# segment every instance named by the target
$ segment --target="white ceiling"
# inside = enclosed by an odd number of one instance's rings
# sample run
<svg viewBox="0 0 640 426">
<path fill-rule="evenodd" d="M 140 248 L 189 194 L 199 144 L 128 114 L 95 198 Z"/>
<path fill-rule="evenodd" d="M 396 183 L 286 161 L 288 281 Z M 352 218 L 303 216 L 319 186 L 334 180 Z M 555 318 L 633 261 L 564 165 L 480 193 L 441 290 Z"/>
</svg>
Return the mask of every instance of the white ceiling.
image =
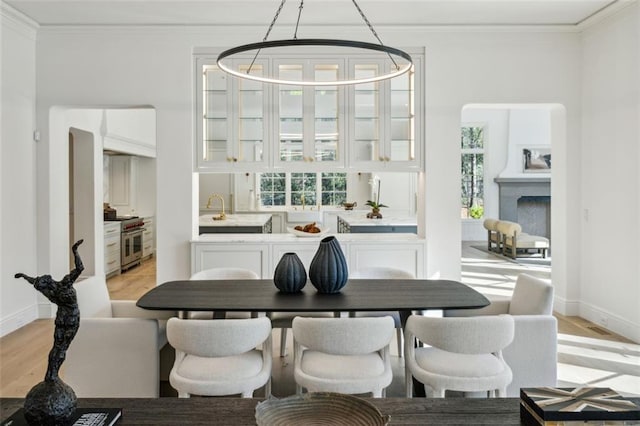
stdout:
<svg viewBox="0 0 640 426">
<path fill-rule="evenodd" d="M 2 0 L 42 25 L 262 25 L 266 27 L 271 21 L 281 0 Z M 374 27 L 382 25 L 434 25 L 457 26 L 482 25 L 555 25 L 574 26 L 595 15 L 611 9 L 631 0 L 359 0 L 358 4 Z M 327 24 L 364 25 L 351 0 L 308 0 L 304 3 L 301 25 L 322 25 Z M 294 24 L 297 16 L 299 0 L 289 0 L 285 5 L 277 24 Z"/>
</svg>

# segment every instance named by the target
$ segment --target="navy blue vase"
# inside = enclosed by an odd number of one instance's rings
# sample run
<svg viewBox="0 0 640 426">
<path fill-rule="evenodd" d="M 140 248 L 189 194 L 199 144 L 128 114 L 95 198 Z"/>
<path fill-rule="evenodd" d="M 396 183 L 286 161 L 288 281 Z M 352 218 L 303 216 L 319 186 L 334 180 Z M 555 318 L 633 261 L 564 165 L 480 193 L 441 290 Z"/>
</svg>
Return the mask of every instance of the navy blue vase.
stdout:
<svg viewBox="0 0 640 426">
<path fill-rule="evenodd" d="M 320 245 L 310 265 L 309 275 L 312 285 L 316 288 L 319 293 L 337 293 L 346 285 L 348 278 L 348 270 L 346 260 L 343 252 L 335 236 L 328 236 L 321 240 Z"/>
<path fill-rule="evenodd" d="M 277 288 L 283 293 L 295 293 L 300 292 L 305 285 L 307 280 L 307 275 L 303 264 L 296 253 L 289 252 L 284 254 L 277 265 L 274 274 L 274 282 Z"/>
</svg>

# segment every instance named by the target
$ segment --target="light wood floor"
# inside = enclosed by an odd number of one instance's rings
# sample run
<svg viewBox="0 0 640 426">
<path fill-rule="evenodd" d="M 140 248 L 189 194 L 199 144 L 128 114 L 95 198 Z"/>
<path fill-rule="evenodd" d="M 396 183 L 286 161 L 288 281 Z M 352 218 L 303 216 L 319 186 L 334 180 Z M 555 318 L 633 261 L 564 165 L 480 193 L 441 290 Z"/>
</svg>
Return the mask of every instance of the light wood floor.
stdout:
<svg viewBox="0 0 640 426">
<path fill-rule="evenodd" d="M 51 347 L 53 338 L 53 319 L 35 321 L 10 334 L 0 338 L 0 397 L 24 397 L 30 388 L 43 379 L 47 363 L 47 354 Z M 508 291 L 518 273 L 524 271 L 519 266 L 505 262 L 497 262 L 488 255 L 483 255 L 476 250 L 463 246 L 463 281 L 476 287 L 481 291 Z M 124 273 L 108 279 L 107 284 L 112 299 L 136 299 L 156 285 L 155 257 Z M 557 315 L 560 333 L 594 339 L 630 343 L 627 339 L 609 332 L 581 318 Z M 291 360 L 287 357 L 279 363 L 274 363 L 274 368 L 281 368 L 281 372 L 274 372 L 274 380 L 288 368 Z M 543 276 L 550 272 L 532 267 L 525 267 L 526 272 Z M 274 336 L 274 354 L 279 350 L 277 336 Z M 388 396 L 396 396 L 388 391 Z"/>
</svg>

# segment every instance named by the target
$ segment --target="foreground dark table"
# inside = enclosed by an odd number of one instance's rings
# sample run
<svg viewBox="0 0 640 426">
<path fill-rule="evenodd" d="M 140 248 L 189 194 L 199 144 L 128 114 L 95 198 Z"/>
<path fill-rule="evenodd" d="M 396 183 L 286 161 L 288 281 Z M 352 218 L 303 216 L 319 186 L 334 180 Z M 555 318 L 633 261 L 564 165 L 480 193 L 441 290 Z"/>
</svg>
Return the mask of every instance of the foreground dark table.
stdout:
<svg viewBox="0 0 640 426">
<path fill-rule="evenodd" d="M 309 282 L 300 294 L 283 294 L 278 291 L 271 279 L 261 280 L 228 280 L 170 281 L 153 288 L 137 301 L 137 306 L 145 309 L 158 310 L 193 311 L 240 311 L 263 312 L 379 311 L 400 311 L 407 315 L 414 310 L 479 308 L 489 305 L 489 300 L 477 291 L 460 282 L 447 280 L 411 279 L 396 280 L 350 279 L 339 294 L 319 294 Z"/>
<path fill-rule="evenodd" d="M 193 398 L 187 399 L 167 398 L 155 399 L 79 399 L 79 407 L 90 407 L 94 408 L 109 407 L 122 408 L 122 418 L 119 425 L 222 425 L 226 426 L 255 425 L 255 406 L 262 399 L 222 398 Z M 374 404 L 383 414 L 392 416 L 389 425 L 521 425 L 519 411 L 519 398 L 475 399 L 451 398 L 438 399 L 363 398 Z M 1 419 L 5 419 L 22 406 L 24 400 L 2 398 L 0 402 L 1 410 Z"/>
</svg>

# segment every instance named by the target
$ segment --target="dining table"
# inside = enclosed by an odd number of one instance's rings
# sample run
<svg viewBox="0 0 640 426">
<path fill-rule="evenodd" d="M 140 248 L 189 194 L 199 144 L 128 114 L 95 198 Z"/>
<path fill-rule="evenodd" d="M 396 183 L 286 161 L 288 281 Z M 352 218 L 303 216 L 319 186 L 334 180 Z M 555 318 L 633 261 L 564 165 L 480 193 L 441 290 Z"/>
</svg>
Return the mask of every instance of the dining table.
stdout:
<svg viewBox="0 0 640 426">
<path fill-rule="evenodd" d="M 121 417 L 117 425 L 144 425 L 163 426 L 167 425 L 212 426 L 216 425 L 233 426 L 256 425 L 256 405 L 264 399 L 258 398 L 166 398 L 78 398 L 78 407 L 96 409 L 117 408 L 121 410 Z M 390 416 L 388 425 L 466 425 L 519 426 L 523 424 L 520 419 L 519 398 L 494 398 L 490 399 L 456 398 L 362 398 L 377 408 L 381 414 Z M 24 400 L 17 398 L 0 398 L 0 418 L 4 421 L 24 405 Z"/>
<path fill-rule="evenodd" d="M 307 283 L 299 293 L 282 293 L 276 288 L 272 279 L 210 280 L 180 280 L 166 282 L 148 291 L 136 303 L 138 307 L 150 310 L 165 310 L 178 311 L 180 318 L 189 318 L 189 312 L 212 311 L 216 313 L 215 318 L 224 318 L 224 313 L 229 311 L 251 312 L 252 316 L 267 315 L 273 312 L 333 312 L 337 314 L 344 312 L 373 311 L 398 311 L 403 329 L 408 318 L 413 312 L 433 310 L 481 308 L 490 304 L 489 300 L 475 289 L 458 281 L 442 279 L 349 279 L 340 292 L 330 294 L 318 292 L 311 283 Z M 414 396 L 425 396 L 424 387 L 414 379 Z"/>
<path fill-rule="evenodd" d="M 187 317 L 187 312 L 202 311 L 236 311 L 263 314 L 274 312 L 342 312 L 375 311 L 399 311 L 403 325 L 413 311 L 480 308 L 489 305 L 489 300 L 475 289 L 458 281 L 441 279 L 349 279 L 344 287 L 337 293 L 319 293 L 310 282 L 299 293 L 282 293 L 276 288 L 272 279 L 244 279 L 240 280 L 180 280 L 166 282 L 148 291 L 137 302 L 138 307 L 150 310 L 165 310 L 178 311 L 181 317 Z"/>
</svg>

